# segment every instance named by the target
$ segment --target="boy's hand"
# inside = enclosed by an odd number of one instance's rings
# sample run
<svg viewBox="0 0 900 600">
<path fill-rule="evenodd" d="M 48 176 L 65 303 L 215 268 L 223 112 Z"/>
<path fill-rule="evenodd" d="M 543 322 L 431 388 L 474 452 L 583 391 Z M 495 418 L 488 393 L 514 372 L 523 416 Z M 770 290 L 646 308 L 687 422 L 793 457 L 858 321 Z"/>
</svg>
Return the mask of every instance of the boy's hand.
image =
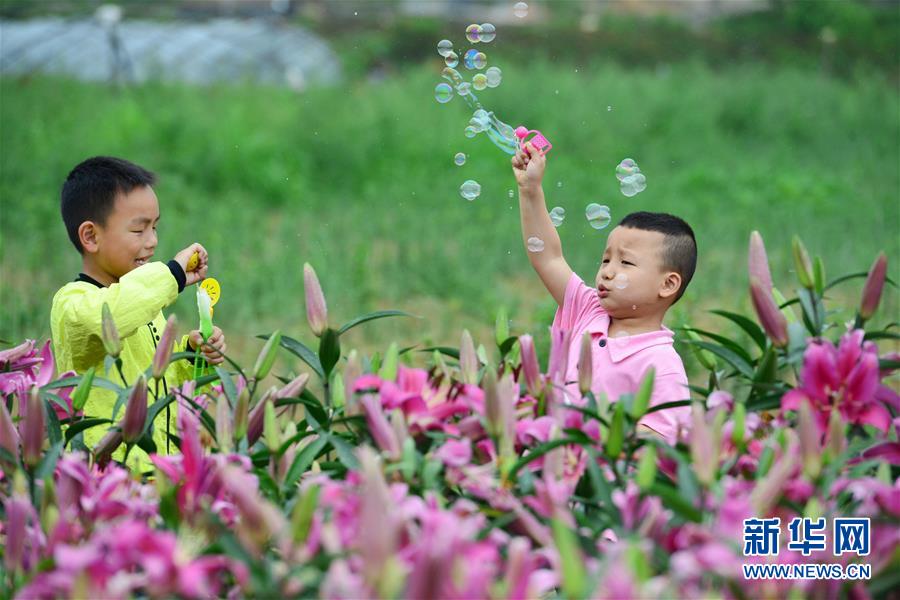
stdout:
<svg viewBox="0 0 900 600">
<path fill-rule="evenodd" d="M 201 281 L 206 277 L 208 268 L 208 254 L 204 247 L 198 243 L 194 243 L 177 253 L 174 258 L 181 266 L 185 273 L 186 277 L 185 285 L 192 285 Z M 198 265 L 189 272 L 187 268 L 192 255 L 197 253 L 199 257 Z"/>
<path fill-rule="evenodd" d="M 204 344 L 202 334 L 197 330 L 190 331 L 188 340 L 190 345 L 193 349 L 200 348 L 201 352 L 208 363 L 213 365 L 217 365 L 224 362 L 224 355 L 227 348 L 222 330 L 217 326 L 213 326 L 213 332 Z"/>
<path fill-rule="evenodd" d="M 540 187 L 544 173 L 546 164 L 546 157 L 529 142 L 525 145 L 525 150 L 518 148 L 515 155 L 511 160 L 514 174 L 519 187 L 523 189 L 528 189 Z"/>
</svg>

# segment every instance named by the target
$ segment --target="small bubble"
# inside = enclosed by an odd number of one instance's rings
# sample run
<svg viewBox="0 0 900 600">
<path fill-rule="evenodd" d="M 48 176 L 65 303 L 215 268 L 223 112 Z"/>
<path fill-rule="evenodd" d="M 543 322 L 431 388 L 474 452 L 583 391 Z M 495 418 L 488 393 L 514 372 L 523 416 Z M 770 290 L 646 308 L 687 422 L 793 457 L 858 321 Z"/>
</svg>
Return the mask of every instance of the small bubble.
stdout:
<svg viewBox="0 0 900 600">
<path fill-rule="evenodd" d="M 475 90 L 479 91 L 484 90 L 487 86 L 487 76 L 481 73 L 475 74 L 472 79 L 472 85 Z"/>
<path fill-rule="evenodd" d="M 481 39 L 481 26 L 477 24 L 470 24 L 466 29 L 466 33 L 465 33 L 467 40 L 471 43 L 478 43 Z"/>
<path fill-rule="evenodd" d="M 537 253 L 544 251 L 544 241 L 537 237 L 532 236 L 527 239 L 527 248 L 529 252 Z"/>
<path fill-rule="evenodd" d="M 479 130 L 475 128 L 476 127 L 470 125 L 466 127 L 464 131 L 465 137 L 470 138 L 470 139 L 475 137 L 479 132 Z"/>
<path fill-rule="evenodd" d="M 473 57 L 472 62 L 474 68 L 480 70 L 485 68 L 487 62 L 487 58 L 485 53 L 481 52 L 477 52 Z"/>
<path fill-rule="evenodd" d="M 457 166 L 461 166 L 465 164 L 467 158 L 465 154 L 461 152 L 455 154 L 454 158 L 454 162 Z"/>
<path fill-rule="evenodd" d="M 460 186 L 460 195 L 467 200 L 472 201 L 479 196 L 481 192 L 481 188 L 480 184 L 473 180 L 467 180 Z"/>
<path fill-rule="evenodd" d="M 435 98 L 439 103 L 446 103 L 453 99 L 453 89 L 449 84 L 445 83 L 439 83 L 435 88 L 434 92 Z"/>
<path fill-rule="evenodd" d="M 555 95 L 559 95 L 559 91 L 557 88 L 555 91 Z"/>
<path fill-rule="evenodd" d="M 558 181 L 557 184 L 557 188 L 561 188 L 563 187 L 563 183 L 562 181 Z"/>
<path fill-rule="evenodd" d="M 552 209 L 549 213 L 549 216 L 552 224 L 557 228 L 561 226 L 565 218 L 565 209 L 557 206 Z"/>
<path fill-rule="evenodd" d="M 607 111 L 610 112 L 612 111 L 612 106 L 610 105 L 607 106 Z"/>
<path fill-rule="evenodd" d="M 474 62 L 475 56 L 480 53 L 475 49 L 469 49 L 463 56 L 463 62 L 466 68 L 472 70 L 476 68 Z"/>
<path fill-rule="evenodd" d="M 451 41 L 446 39 L 444 39 L 439 42 L 437 46 L 438 54 L 443 57 L 446 57 L 453 49 L 453 45 Z"/>
<path fill-rule="evenodd" d="M 635 173 L 626 177 L 621 181 L 620 190 L 626 197 L 632 197 L 646 189 L 646 177 L 641 173 Z"/>
<path fill-rule="evenodd" d="M 632 309 L 634 312 L 637 308 L 637 306 L 636 305 L 632 305 Z"/>
<path fill-rule="evenodd" d="M 627 275 L 624 273 L 620 273 L 616 275 L 613 281 L 614 287 L 621 290 L 627 288 L 629 283 Z"/>
<path fill-rule="evenodd" d="M 480 35 L 480 41 L 484 43 L 489 43 L 495 39 L 496 35 L 496 28 L 493 24 L 489 23 L 481 24 Z"/>
<path fill-rule="evenodd" d="M 527 2 L 518 2 L 513 6 L 514 15 L 518 18 L 523 18 L 527 16 L 529 8 Z"/>
<path fill-rule="evenodd" d="M 626 177 L 635 173 L 639 173 L 640 169 L 635 161 L 630 158 L 625 158 L 616 166 L 616 176 L 619 181 L 623 181 Z"/>
<path fill-rule="evenodd" d="M 513 198 L 514 196 L 514 190 L 510 189 L 508 191 L 508 196 L 509 198 Z"/>
<path fill-rule="evenodd" d="M 459 61 L 458 55 L 452 50 L 445 56 L 445 63 L 447 67 L 454 68 L 458 65 Z"/>
<path fill-rule="evenodd" d="M 609 225 L 611 220 L 610 211 L 609 207 L 604 205 L 600 205 L 596 203 L 590 203 L 585 210 L 585 216 L 591 226 L 595 229 L 599 230 L 603 229 Z"/>
<path fill-rule="evenodd" d="M 471 88 L 471 84 L 467 82 L 463 82 L 458 85 L 457 90 L 458 94 L 462 96 L 469 94 Z"/>
<path fill-rule="evenodd" d="M 485 72 L 487 79 L 487 83 L 488 87 L 495 88 L 499 86 L 502 80 L 502 71 L 497 66 L 492 66 Z"/>
</svg>

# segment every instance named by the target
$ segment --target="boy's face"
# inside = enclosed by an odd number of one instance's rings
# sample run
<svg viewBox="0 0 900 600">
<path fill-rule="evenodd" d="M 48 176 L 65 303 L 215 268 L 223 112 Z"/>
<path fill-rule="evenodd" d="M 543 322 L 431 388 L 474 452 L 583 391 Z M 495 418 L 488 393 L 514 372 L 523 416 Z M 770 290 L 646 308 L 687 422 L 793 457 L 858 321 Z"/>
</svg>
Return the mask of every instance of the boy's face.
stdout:
<svg viewBox="0 0 900 600">
<path fill-rule="evenodd" d="M 150 261 L 157 246 L 157 226 L 160 216 L 158 201 L 153 189 L 148 186 L 139 186 L 127 194 L 118 193 L 112 210 L 103 225 L 94 224 L 95 244 L 85 250 L 93 255 L 98 267 L 116 280 L 132 270 Z"/>
<path fill-rule="evenodd" d="M 659 307 L 659 303 L 664 302 L 668 305 L 680 287 L 681 277 L 677 273 L 664 270 L 662 261 L 665 235 L 658 232 L 618 226 L 613 229 L 608 237 L 600 268 L 595 279 L 601 305 L 614 319 L 645 314 L 648 308 Z"/>
</svg>

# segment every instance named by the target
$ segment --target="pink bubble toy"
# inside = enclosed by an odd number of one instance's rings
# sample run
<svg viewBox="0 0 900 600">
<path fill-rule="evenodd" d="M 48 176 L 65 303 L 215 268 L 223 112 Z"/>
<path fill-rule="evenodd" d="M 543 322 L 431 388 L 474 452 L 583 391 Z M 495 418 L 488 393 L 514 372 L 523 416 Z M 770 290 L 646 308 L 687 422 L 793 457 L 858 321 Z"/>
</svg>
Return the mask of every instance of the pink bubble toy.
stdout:
<svg viewBox="0 0 900 600">
<path fill-rule="evenodd" d="M 544 155 L 552 149 L 552 145 L 540 131 L 536 130 L 528 130 L 525 126 L 520 126 L 515 129 L 515 136 L 519 139 L 520 147 L 525 151 L 525 145 L 530 142 Z M 530 139 L 526 139 L 530 134 L 535 134 Z"/>
</svg>

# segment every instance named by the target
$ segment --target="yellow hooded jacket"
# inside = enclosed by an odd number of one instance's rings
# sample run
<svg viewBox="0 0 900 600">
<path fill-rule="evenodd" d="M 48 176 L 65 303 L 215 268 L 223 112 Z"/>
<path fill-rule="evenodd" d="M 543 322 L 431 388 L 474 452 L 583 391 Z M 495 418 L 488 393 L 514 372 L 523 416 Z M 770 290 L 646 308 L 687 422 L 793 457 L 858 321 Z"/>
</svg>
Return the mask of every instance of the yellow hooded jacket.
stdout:
<svg viewBox="0 0 900 600">
<path fill-rule="evenodd" d="M 73 370 L 81 374 L 94 367 L 96 374 L 122 386 L 122 380 L 114 365 L 107 373 L 104 363 L 106 355 L 101 337 L 103 303 L 108 304 L 121 340 L 122 371 L 129 386 L 150 367 L 166 322 L 161 310 L 175 301 L 184 284 L 186 275 L 176 261 L 167 264 L 159 262 L 149 263 L 136 268 L 120 278 L 119 282 L 106 287 L 82 273 L 78 279 L 62 287 L 53 298 L 50 318 L 53 347 L 58 372 Z M 94 385 L 83 410 L 86 417 L 110 418 L 117 399 L 116 392 Z M 177 451 L 166 435 L 166 419 L 168 414 L 170 431 L 176 435 L 176 402 L 172 402 L 168 411 L 164 410 L 155 418 L 153 438 L 159 454 L 168 454 Z M 193 364 L 185 359 L 169 364 L 159 391 L 160 398 L 193 377 Z M 147 454 L 138 447 L 133 447 L 127 463 L 133 470 L 146 471 L 154 468 Z M 83 435 L 86 447 L 94 448 L 109 428 L 101 425 L 86 430 Z M 185 335 L 174 347 L 173 352 L 189 349 Z M 155 381 L 149 380 L 148 405 L 154 402 Z M 124 459 L 124 444 L 113 455 L 114 461 Z M 124 405 L 115 417 L 118 422 L 124 415 Z"/>
</svg>

